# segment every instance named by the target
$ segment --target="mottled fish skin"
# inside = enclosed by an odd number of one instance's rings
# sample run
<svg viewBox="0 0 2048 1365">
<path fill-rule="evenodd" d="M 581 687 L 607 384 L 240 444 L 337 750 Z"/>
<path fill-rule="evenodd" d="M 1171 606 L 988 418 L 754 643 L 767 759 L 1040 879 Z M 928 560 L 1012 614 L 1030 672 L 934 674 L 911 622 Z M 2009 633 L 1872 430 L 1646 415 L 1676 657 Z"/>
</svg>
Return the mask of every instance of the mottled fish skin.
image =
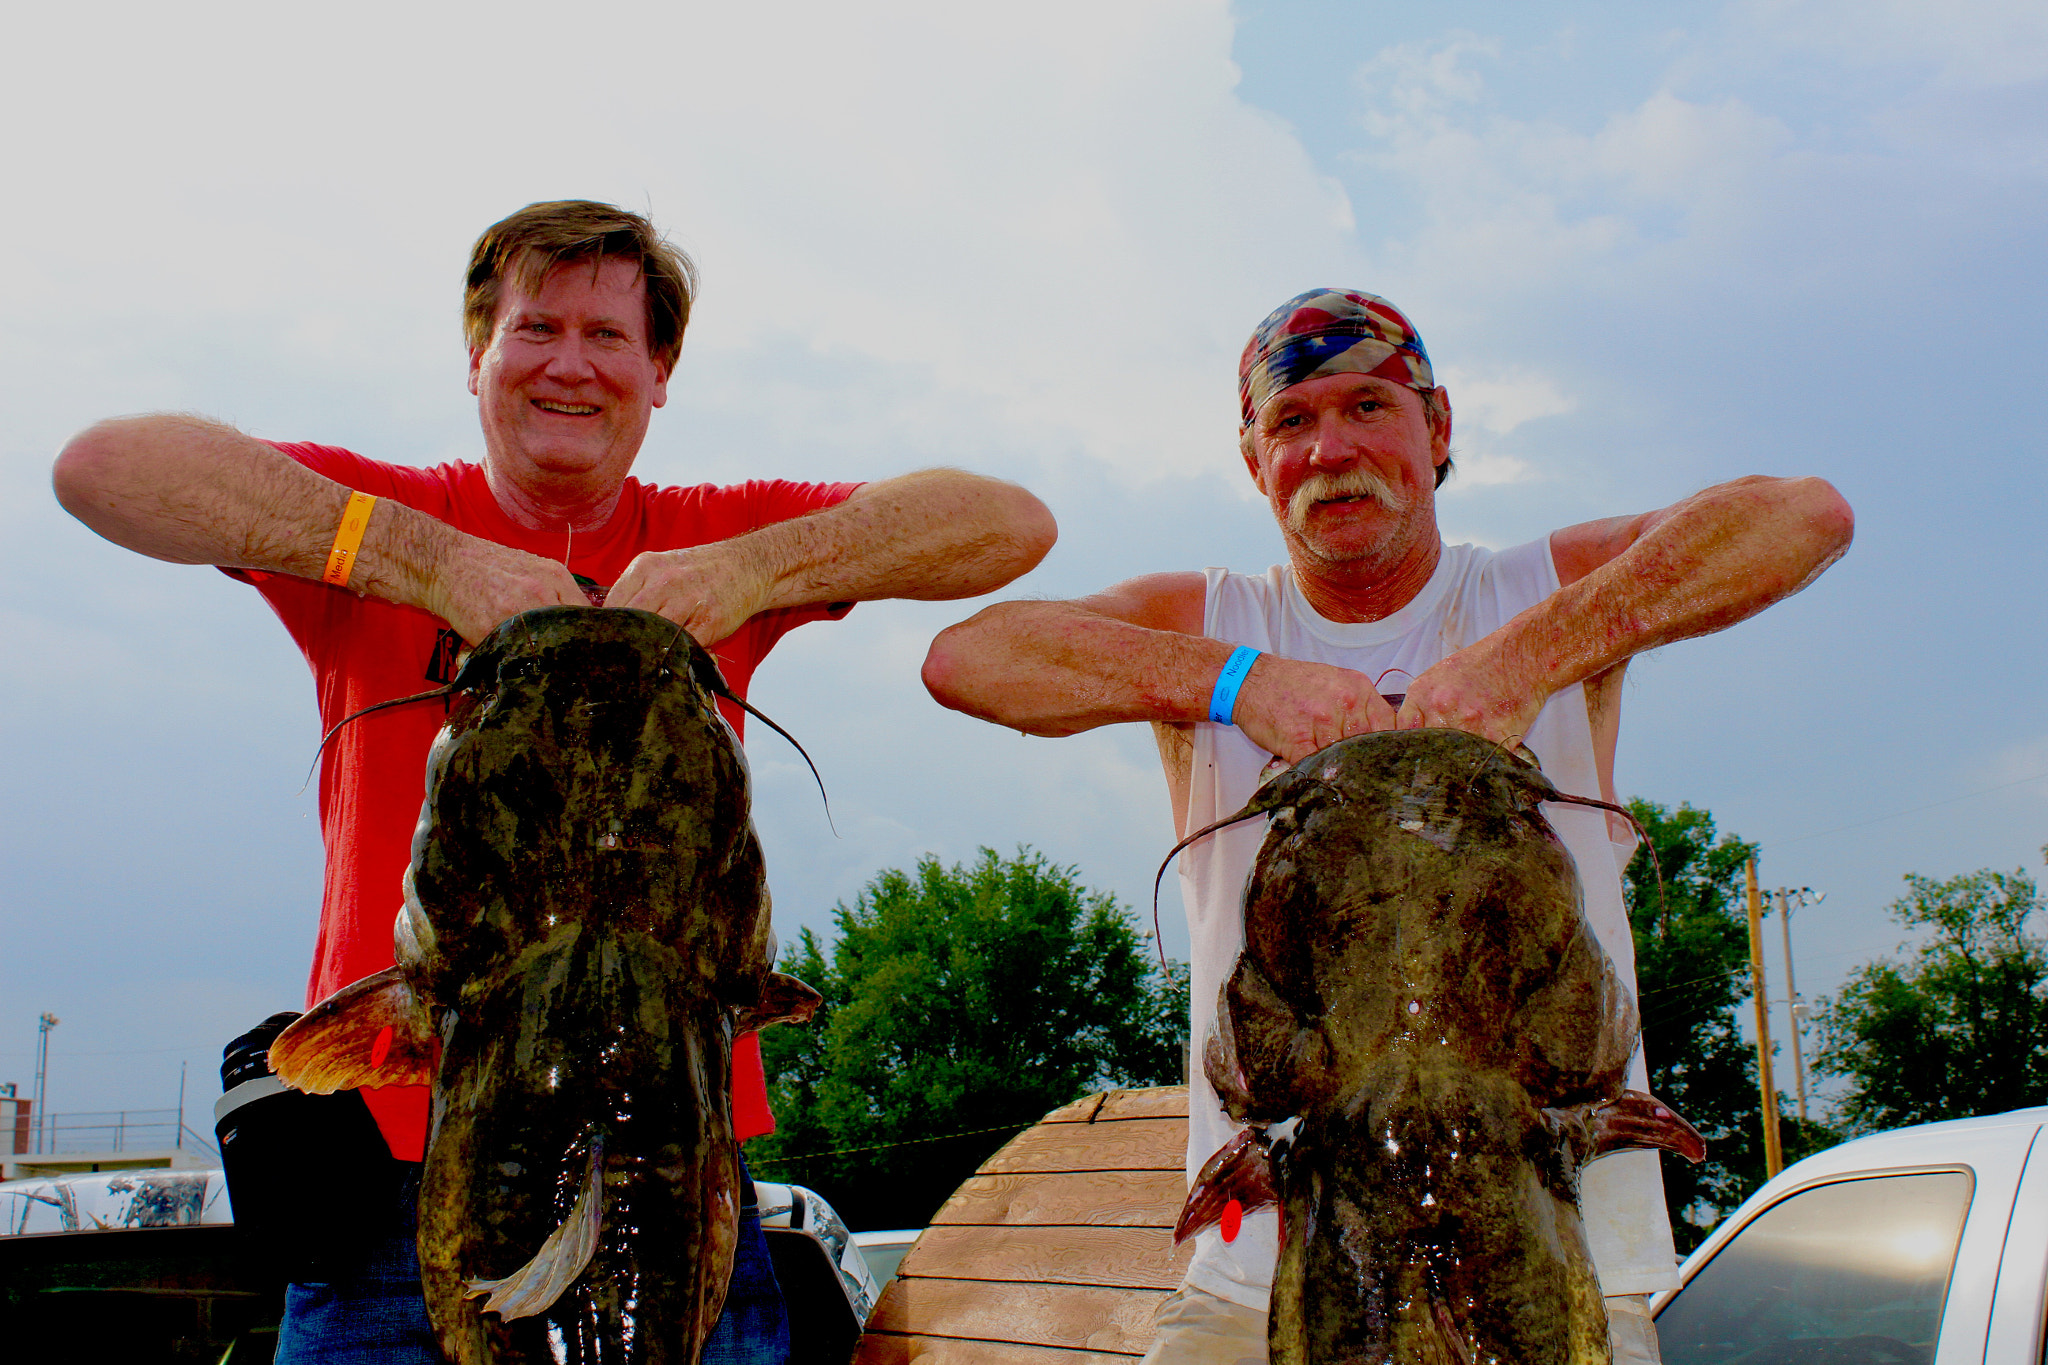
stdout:
<svg viewBox="0 0 2048 1365">
<path fill-rule="evenodd" d="M 429 1313 L 453 1361 L 695 1362 L 722 1306 L 737 1230 L 739 1170 L 728 1101 L 734 1016 L 759 1001 L 768 972 L 769 908 L 761 852 L 750 822 L 747 764 L 706 683 L 711 658 L 675 625 L 645 612 L 564 608 L 531 612 L 504 623 L 467 659 L 431 757 L 410 877 L 408 982 L 426 1008 L 441 1045 L 420 1211 L 419 1245 Z M 601 1152 L 603 1204 L 595 1256 L 566 1294 L 542 1314 L 505 1321 L 468 1295 L 471 1282 L 512 1276 L 569 1216 L 595 1150 Z"/>
<path fill-rule="evenodd" d="M 1535 766 L 1485 740 L 1456 730 L 1430 729 L 1360 735 L 1319 752 L 1277 776 L 1252 803 L 1271 812 L 1271 827 L 1247 880 L 1245 950 L 1222 990 L 1217 1034 L 1207 1050 L 1207 1072 L 1235 1116 L 1256 1124 L 1300 1117 L 1292 1141 L 1272 1154 L 1284 1230 L 1268 1325 L 1275 1365 L 1454 1365 L 1607 1365 L 1606 1318 L 1576 1203 L 1590 1111 L 1621 1095 L 1638 1034 L 1636 1008 L 1585 918 L 1573 861 L 1536 806 L 1557 794 Z"/>
</svg>

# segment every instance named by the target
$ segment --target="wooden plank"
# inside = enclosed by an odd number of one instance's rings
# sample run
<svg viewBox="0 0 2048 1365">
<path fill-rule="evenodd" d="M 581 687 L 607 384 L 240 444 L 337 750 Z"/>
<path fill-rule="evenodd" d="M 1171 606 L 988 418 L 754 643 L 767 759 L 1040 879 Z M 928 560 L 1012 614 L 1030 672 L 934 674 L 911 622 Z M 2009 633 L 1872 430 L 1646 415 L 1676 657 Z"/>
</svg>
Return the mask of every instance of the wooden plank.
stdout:
<svg viewBox="0 0 2048 1365">
<path fill-rule="evenodd" d="M 1109 1091 L 1093 1121 L 1100 1122 L 1144 1118 L 1171 1118 L 1186 1119 L 1188 1112 L 1188 1092 L 1185 1086 Z"/>
<path fill-rule="evenodd" d="M 1074 1225 L 1172 1227 L 1177 1220 L 1186 1196 L 1186 1180 L 1182 1169 L 1167 1170 L 1113 1171 L 1066 1173 L 1031 1173 L 971 1176 L 933 1218 L 932 1223 L 1017 1226 Z"/>
<path fill-rule="evenodd" d="M 1042 1123 L 1095 1122 L 1132 1118 L 1172 1117 L 1185 1118 L 1187 1114 L 1187 1086 L 1174 1086 L 1099 1092 L 1052 1111 L 1042 1119 Z"/>
<path fill-rule="evenodd" d="M 1106 1352 L 983 1341 L 968 1341 L 927 1336 L 869 1333 L 863 1337 L 850 1365 L 960 1365 L 1127 1365 L 1138 1358 L 1134 1353 Z"/>
<path fill-rule="evenodd" d="M 868 1323 L 870 1332 L 952 1337 L 976 1341 L 1013 1342 L 1140 1355 L 1151 1342 L 1154 1314 L 1167 1292 L 1049 1284 L 1011 1284 L 912 1277 L 892 1280 Z"/>
<path fill-rule="evenodd" d="M 1039 1171 L 1160 1170 L 1185 1171 L 1186 1125 L 1184 1120 L 1153 1118 L 1106 1123 L 1041 1125 L 1020 1134 L 981 1167 L 982 1175 Z"/>
<path fill-rule="evenodd" d="M 1109 1096 L 1120 1092 L 1095 1092 L 1047 1113 L 1040 1121 L 1044 1123 L 1067 1122 L 1092 1122 Z"/>
<path fill-rule="evenodd" d="M 1075 1284 L 1125 1288 L 1171 1290 L 1179 1285 L 1193 1250 L 1193 1239 L 1176 1249 L 1166 1228 L 1108 1226 L 991 1228 L 968 1226 L 927 1227 L 898 1270 L 901 1277 L 937 1276 L 959 1280 Z"/>
</svg>

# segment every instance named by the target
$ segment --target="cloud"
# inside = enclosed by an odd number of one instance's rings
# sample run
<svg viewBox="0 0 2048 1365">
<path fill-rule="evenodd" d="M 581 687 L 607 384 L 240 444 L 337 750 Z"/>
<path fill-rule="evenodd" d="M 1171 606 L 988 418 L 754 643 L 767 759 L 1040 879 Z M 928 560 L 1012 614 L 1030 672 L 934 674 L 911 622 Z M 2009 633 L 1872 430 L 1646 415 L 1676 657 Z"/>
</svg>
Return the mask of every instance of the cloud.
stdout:
<svg viewBox="0 0 2048 1365">
<path fill-rule="evenodd" d="M 2033 83 L 2048 77 L 2048 10 L 2030 0 L 1859 0 L 1746 0 L 1735 8 L 1756 31 L 1775 36 L 1782 45 L 1822 53 L 1861 64 L 1930 69 L 1939 85 L 1976 88 Z"/>
<path fill-rule="evenodd" d="M 1753 217 L 1744 207 L 1765 196 L 1793 139 L 1784 125 L 1732 97 L 1693 102 L 1664 89 L 1585 132 L 1546 118 L 1517 119 L 1486 100 L 1484 68 L 1502 61 L 1500 44 L 1455 37 L 1386 49 L 1360 67 L 1356 79 L 1363 139 L 1350 153 L 1355 165 L 1409 186 L 1425 218 L 1417 230 L 1379 244 L 1380 253 L 1405 265 L 1461 313 L 1570 279 L 1583 279 L 1657 252 L 1673 239 L 1689 239 L 1694 249 Z"/>
<path fill-rule="evenodd" d="M 365 4 L 340 24 L 328 12 L 215 6 L 194 23 L 155 10 L 40 12 L 27 45 L 50 51 L 94 50 L 92 98 L 79 100 L 60 69 L 19 72 L 0 109 L 49 129 L 10 170 L 17 186 L 62 188 L 63 230 L 21 215 L 0 230 L 0 244 L 47 267 L 8 302 L 56 321 L 58 350 L 97 349 L 109 329 L 189 339 L 178 383 L 108 377 L 96 387 L 116 404 L 221 400 L 217 371 L 240 337 L 258 340 L 280 370 L 354 381 L 412 411 L 442 411 L 419 390 L 458 382 L 454 304 L 463 251 L 480 226 L 531 198 L 583 194 L 648 208 L 703 264 L 705 287 L 683 364 L 715 352 L 761 355 L 763 370 L 800 371 L 815 357 L 866 366 L 892 416 L 971 405 L 981 425 L 1081 449 L 1134 481 L 1233 461 L 1230 382 L 1243 333 L 1310 268 L 1347 259 L 1350 204 L 1277 120 L 1238 101 L 1225 3 L 1050 4 L 1023 14 L 903 2 L 773 9 L 629 3 L 609 8 L 588 42 L 547 40 L 560 15 L 534 3 L 495 7 L 487 24 L 446 8 Z M 1285 223 L 1286 257 L 1271 256 L 1276 214 Z M 35 111 L 61 105 L 77 115 L 52 124 Z M 535 42 L 549 43 L 545 77 L 535 70 Z M 276 60 L 315 49 L 319 62 Z"/>
</svg>

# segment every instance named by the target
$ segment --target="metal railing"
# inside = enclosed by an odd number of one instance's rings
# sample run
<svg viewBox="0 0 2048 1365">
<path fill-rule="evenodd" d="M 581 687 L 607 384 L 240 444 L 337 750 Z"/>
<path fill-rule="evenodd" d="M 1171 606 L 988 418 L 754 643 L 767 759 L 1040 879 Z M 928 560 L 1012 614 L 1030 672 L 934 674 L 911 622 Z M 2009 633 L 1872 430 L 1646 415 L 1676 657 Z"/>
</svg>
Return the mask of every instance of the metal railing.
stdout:
<svg viewBox="0 0 2048 1365">
<path fill-rule="evenodd" d="M 214 1144 L 184 1123 L 180 1108 L 43 1115 L 34 1123 L 37 1152 L 50 1155 L 147 1150 L 188 1149 L 217 1160 Z"/>
</svg>

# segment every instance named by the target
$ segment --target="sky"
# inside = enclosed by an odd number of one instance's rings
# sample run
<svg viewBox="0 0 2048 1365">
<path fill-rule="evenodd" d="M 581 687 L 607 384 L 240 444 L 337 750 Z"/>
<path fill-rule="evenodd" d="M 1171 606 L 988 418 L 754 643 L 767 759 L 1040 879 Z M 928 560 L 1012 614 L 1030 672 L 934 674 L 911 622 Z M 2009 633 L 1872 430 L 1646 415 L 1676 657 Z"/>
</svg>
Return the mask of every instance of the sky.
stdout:
<svg viewBox="0 0 2048 1365">
<path fill-rule="evenodd" d="M 48 465 L 68 435 L 110 414 L 177 409 L 415 465 L 479 455 L 457 313 L 466 250 L 481 228 L 530 200 L 587 196 L 647 211 L 700 263 L 704 286 L 680 363 L 635 472 L 659 482 L 872 478 L 943 463 L 1021 481 L 1053 507 L 1062 539 L 1041 567 L 999 596 L 1070 597 L 1144 571 L 1274 563 L 1281 545 L 1235 454 L 1235 358 L 1254 324 L 1278 302 L 1312 286 L 1366 287 L 1415 318 L 1456 408 L 1458 472 L 1439 498 L 1445 539 L 1505 548 L 1574 522 L 1650 509 L 1746 473 L 1825 476 L 1857 510 L 1854 548 L 1808 591 L 1721 635 L 1666 647 L 1630 666 L 1617 776 L 1623 794 L 1711 809 L 1722 829 L 1762 843 L 1762 883 L 1827 893 L 1793 921 L 1798 987 L 1811 1000 L 1905 938 L 1885 912 L 1909 872 L 1944 878 L 1985 866 L 2041 873 L 2048 824 L 2042 316 L 2048 315 L 2048 10 L 2025 0 L 1767 0 L 1399 6 L 1375 0 L 1052 0 L 1014 12 L 954 4 L 612 5 L 576 17 L 533 4 L 200 4 L 41 6 L 13 21 L 0 112 L 10 126 L 0 288 L 0 950 L 0 1079 L 31 1088 L 37 1015 L 54 1012 L 48 1104 L 57 1112 L 150 1108 L 211 1102 L 221 1044 L 276 1009 L 301 1007 L 320 889 L 309 675 L 260 598 L 208 568 L 157 564 L 99 540 L 55 506 Z M 929 638 L 978 605 L 879 603 L 789 636 L 758 673 L 752 700 L 806 744 L 831 790 L 836 836 L 795 753 L 758 727 L 749 747 L 780 932 L 819 929 L 881 869 L 1029 845 L 1142 912 L 1173 833 L 1149 733 L 1127 726 L 1062 740 L 1027 738 L 939 709 L 916 677 Z M 1169 878 L 1163 944 L 1187 950 Z"/>
</svg>

